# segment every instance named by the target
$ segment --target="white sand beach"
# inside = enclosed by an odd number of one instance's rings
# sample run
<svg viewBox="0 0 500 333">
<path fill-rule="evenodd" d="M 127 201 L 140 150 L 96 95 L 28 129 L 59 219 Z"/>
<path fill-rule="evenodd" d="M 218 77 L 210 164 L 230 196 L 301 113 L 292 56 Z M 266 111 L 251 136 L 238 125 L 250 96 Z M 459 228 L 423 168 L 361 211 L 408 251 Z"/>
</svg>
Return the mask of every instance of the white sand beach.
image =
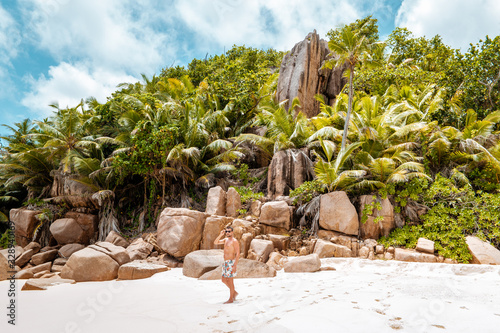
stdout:
<svg viewBox="0 0 500 333">
<path fill-rule="evenodd" d="M 16 326 L 7 324 L 6 310 L 8 281 L 0 282 L 2 311 L 0 332 L 35 332 L 39 333 L 88 332 L 96 333 L 157 332 L 413 332 L 500 332 L 500 266 L 428 264 L 391 261 L 336 258 L 322 259 L 322 267 L 333 267 L 337 270 L 309 273 L 285 273 L 281 270 L 275 278 L 251 279 L 235 279 L 235 285 L 240 297 L 234 304 L 222 304 L 228 297 L 228 289 L 219 281 L 201 281 L 183 276 L 180 268 L 157 274 L 149 279 L 125 281 L 93 282 L 54 286 L 45 291 L 20 291 L 24 281 L 17 281 Z"/>
</svg>

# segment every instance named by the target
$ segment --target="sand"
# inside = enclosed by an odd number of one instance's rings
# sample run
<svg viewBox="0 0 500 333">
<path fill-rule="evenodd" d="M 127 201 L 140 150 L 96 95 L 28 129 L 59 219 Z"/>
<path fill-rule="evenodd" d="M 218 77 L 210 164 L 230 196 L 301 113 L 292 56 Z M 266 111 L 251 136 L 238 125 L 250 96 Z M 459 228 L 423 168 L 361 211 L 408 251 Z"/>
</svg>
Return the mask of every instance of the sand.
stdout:
<svg viewBox="0 0 500 333">
<path fill-rule="evenodd" d="M 7 324 L 8 281 L 0 281 L 0 299 L 2 311 L 0 322 L 0 332 L 90 332 L 94 333 L 153 332 L 400 332 L 472 332 L 479 333 L 500 331 L 500 266 L 427 264 L 392 261 L 331 258 L 322 260 L 322 267 L 334 267 L 336 271 L 324 271 L 313 273 L 285 273 L 281 270 L 275 278 L 251 279 L 236 279 L 235 283 L 239 296 L 235 304 L 221 304 L 228 298 L 228 289 L 219 281 L 200 281 L 182 276 L 182 269 L 173 269 L 142 280 L 124 281 L 92 282 L 55 286 L 45 291 L 20 291 L 24 281 L 17 281 L 16 316 L 16 327 Z"/>
</svg>

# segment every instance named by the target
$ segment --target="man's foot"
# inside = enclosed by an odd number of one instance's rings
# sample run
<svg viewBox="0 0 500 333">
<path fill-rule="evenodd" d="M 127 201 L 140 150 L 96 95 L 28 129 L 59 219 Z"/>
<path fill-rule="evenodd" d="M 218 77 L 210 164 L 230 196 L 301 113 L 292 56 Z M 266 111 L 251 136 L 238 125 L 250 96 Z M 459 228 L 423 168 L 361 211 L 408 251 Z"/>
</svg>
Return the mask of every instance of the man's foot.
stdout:
<svg viewBox="0 0 500 333">
<path fill-rule="evenodd" d="M 236 298 L 239 294 L 239 293 L 235 291 L 235 296 L 234 294 L 233 300 L 236 300 Z"/>
<path fill-rule="evenodd" d="M 233 299 L 229 299 L 229 300 L 223 303 L 224 304 L 226 304 L 233 303 Z"/>
</svg>

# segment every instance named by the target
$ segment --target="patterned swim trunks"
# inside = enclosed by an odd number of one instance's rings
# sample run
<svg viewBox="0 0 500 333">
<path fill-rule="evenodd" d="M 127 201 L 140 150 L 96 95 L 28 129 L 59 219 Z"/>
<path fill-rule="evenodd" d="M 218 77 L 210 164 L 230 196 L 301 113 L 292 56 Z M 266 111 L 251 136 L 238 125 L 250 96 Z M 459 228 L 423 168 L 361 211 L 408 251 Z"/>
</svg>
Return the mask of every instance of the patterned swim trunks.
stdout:
<svg viewBox="0 0 500 333">
<path fill-rule="evenodd" d="M 231 278 L 236 277 L 236 273 L 233 273 L 232 271 L 234 263 L 234 260 L 225 260 L 222 267 L 222 276 L 227 278 Z"/>
</svg>

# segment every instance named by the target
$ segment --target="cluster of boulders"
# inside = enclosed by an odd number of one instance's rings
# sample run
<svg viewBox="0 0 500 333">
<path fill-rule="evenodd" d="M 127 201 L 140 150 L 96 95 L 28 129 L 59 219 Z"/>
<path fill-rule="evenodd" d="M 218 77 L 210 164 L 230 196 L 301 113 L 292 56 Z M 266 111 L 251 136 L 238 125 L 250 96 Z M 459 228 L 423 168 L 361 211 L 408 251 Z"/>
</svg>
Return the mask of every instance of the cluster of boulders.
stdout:
<svg viewBox="0 0 500 333">
<path fill-rule="evenodd" d="M 294 209 L 289 198 L 281 196 L 273 200 L 254 201 L 249 207 L 249 214 L 243 218 L 238 218 L 242 206 L 240 196 L 233 187 L 226 192 L 219 186 L 209 189 L 205 212 L 181 208 L 167 208 L 163 210 L 157 222 L 155 233 L 148 233 L 130 242 L 113 230 L 103 242 L 94 242 L 98 219 L 93 215 L 72 212 L 50 224 L 50 232 L 58 245 L 41 247 L 38 243 L 31 241 L 36 223 L 35 217 L 38 212 L 25 209 L 12 209 L 10 218 L 15 224 L 16 251 L 15 262 L 17 279 L 51 279 L 50 281 L 38 282 L 32 280 L 25 285 L 25 289 L 42 289 L 54 283 L 146 278 L 174 267 L 183 267 L 184 275 L 204 279 L 220 278 L 223 255 L 220 245 L 214 245 L 214 241 L 223 229 L 230 225 L 233 229 L 235 238 L 240 242 L 241 258 L 238 268 L 238 277 L 273 277 L 281 268 L 286 272 L 312 272 L 321 269 L 320 258 L 337 257 L 357 257 L 365 259 L 375 259 L 426 262 L 455 263 L 456 261 L 437 255 L 432 241 L 421 238 L 415 250 L 390 247 L 386 248 L 375 240 L 379 237 L 387 235 L 395 227 L 393 210 L 389 200 L 368 196 L 360 197 L 358 210 L 350 201 L 345 192 L 337 191 L 322 195 L 320 199 L 319 216 L 319 230 L 316 237 L 308 237 L 302 231 L 291 228 Z M 500 252 L 490 245 L 474 237 L 468 237 L 467 241 L 475 263 L 500 264 Z M 360 217 L 365 205 L 372 205 L 374 200 L 379 200 L 381 209 L 375 210 L 362 222 Z M 0 265 L 6 265 L 4 256 L 0 256 Z M 6 249 L 1 251 L 7 257 Z"/>
</svg>

